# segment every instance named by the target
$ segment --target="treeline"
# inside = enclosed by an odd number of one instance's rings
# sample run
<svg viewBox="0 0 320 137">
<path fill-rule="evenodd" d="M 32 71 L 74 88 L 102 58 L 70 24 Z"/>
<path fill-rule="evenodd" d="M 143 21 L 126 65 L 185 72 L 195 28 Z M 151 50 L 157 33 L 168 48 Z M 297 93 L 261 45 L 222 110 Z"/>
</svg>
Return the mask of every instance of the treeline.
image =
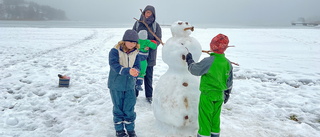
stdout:
<svg viewBox="0 0 320 137">
<path fill-rule="evenodd" d="M 23 0 L 0 0 L 0 20 L 65 20 L 67 19 L 66 15 L 64 11 L 47 6 L 40 5 L 36 3 L 32 2 L 26 2 Z"/>
</svg>

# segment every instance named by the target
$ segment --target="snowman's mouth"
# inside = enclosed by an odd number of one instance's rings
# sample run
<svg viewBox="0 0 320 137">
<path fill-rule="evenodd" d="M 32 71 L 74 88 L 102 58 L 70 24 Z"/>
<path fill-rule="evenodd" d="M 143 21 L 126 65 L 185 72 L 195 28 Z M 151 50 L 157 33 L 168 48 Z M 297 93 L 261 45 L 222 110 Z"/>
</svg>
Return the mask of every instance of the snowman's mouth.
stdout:
<svg viewBox="0 0 320 137">
<path fill-rule="evenodd" d="M 194 27 L 193 26 L 191 27 L 185 28 L 184 31 L 185 31 L 189 30 L 194 31 Z"/>
</svg>

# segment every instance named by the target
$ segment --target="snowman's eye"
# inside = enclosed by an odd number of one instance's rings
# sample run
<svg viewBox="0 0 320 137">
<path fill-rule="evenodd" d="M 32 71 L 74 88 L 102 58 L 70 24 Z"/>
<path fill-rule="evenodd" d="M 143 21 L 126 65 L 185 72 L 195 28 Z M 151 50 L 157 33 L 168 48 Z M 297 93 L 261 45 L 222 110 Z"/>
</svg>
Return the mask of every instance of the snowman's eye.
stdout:
<svg viewBox="0 0 320 137">
<path fill-rule="evenodd" d="M 186 25 L 188 25 L 188 22 L 186 22 Z"/>
<path fill-rule="evenodd" d="M 178 22 L 179 25 L 182 25 L 182 22 Z"/>
</svg>

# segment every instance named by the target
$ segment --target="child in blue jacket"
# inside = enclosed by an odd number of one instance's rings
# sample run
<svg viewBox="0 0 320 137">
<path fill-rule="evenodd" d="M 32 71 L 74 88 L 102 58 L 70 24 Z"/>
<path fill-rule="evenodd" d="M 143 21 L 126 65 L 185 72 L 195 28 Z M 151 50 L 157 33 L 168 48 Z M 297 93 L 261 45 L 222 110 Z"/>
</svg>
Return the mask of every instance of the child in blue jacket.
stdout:
<svg viewBox="0 0 320 137">
<path fill-rule="evenodd" d="M 108 89 L 109 87 L 113 105 L 113 114 L 114 118 L 113 119 L 115 127 L 117 137 L 132 137 L 136 137 L 135 130 L 134 131 L 136 115 L 134 111 L 134 107 L 136 103 L 135 84 L 136 84 L 135 77 L 139 76 L 140 64 L 140 60 L 138 55 L 139 51 L 138 36 L 137 32 L 133 30 L 127 30 L 124 35 L 122 40 L 116 46 L 110 50 L 109 55 L 109 60 L 110 70 L 108 80 Z"/>
</svg>

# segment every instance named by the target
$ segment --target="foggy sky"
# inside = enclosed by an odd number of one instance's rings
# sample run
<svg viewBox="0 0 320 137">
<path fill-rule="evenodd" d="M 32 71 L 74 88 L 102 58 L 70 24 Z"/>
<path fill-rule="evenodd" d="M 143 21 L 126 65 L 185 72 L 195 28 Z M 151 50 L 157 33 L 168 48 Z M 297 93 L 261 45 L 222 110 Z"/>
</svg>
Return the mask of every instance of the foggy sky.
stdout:
<svg viewBox="0 0 320 137">
<path fill-rule="evenodd" d="M 43 5 L 48 5 L 65 11 L 70 20 L 91 21 L 106 21 L 112 23 L 120 23 L 129 24 L 134 22 L 134 17 L 138 18 L 140 17 L 140 13 L 139 9 L 143 9 L 147 5 L 153 5 L 156 10 L 156 21 L 162 24 L 170 24 L 178 20 L 187 21 L 193 24 L 210 24 L 214 23 L 221 24 L 234 24 L 263 25 L 283 25 L 290 24 L 290 22 L 296 20 L 300 17 L 303 17 L 309 20 L 320 20 L 320 0 L 24 0 L 27 1 L 33 1 Z"/>
</svg>

